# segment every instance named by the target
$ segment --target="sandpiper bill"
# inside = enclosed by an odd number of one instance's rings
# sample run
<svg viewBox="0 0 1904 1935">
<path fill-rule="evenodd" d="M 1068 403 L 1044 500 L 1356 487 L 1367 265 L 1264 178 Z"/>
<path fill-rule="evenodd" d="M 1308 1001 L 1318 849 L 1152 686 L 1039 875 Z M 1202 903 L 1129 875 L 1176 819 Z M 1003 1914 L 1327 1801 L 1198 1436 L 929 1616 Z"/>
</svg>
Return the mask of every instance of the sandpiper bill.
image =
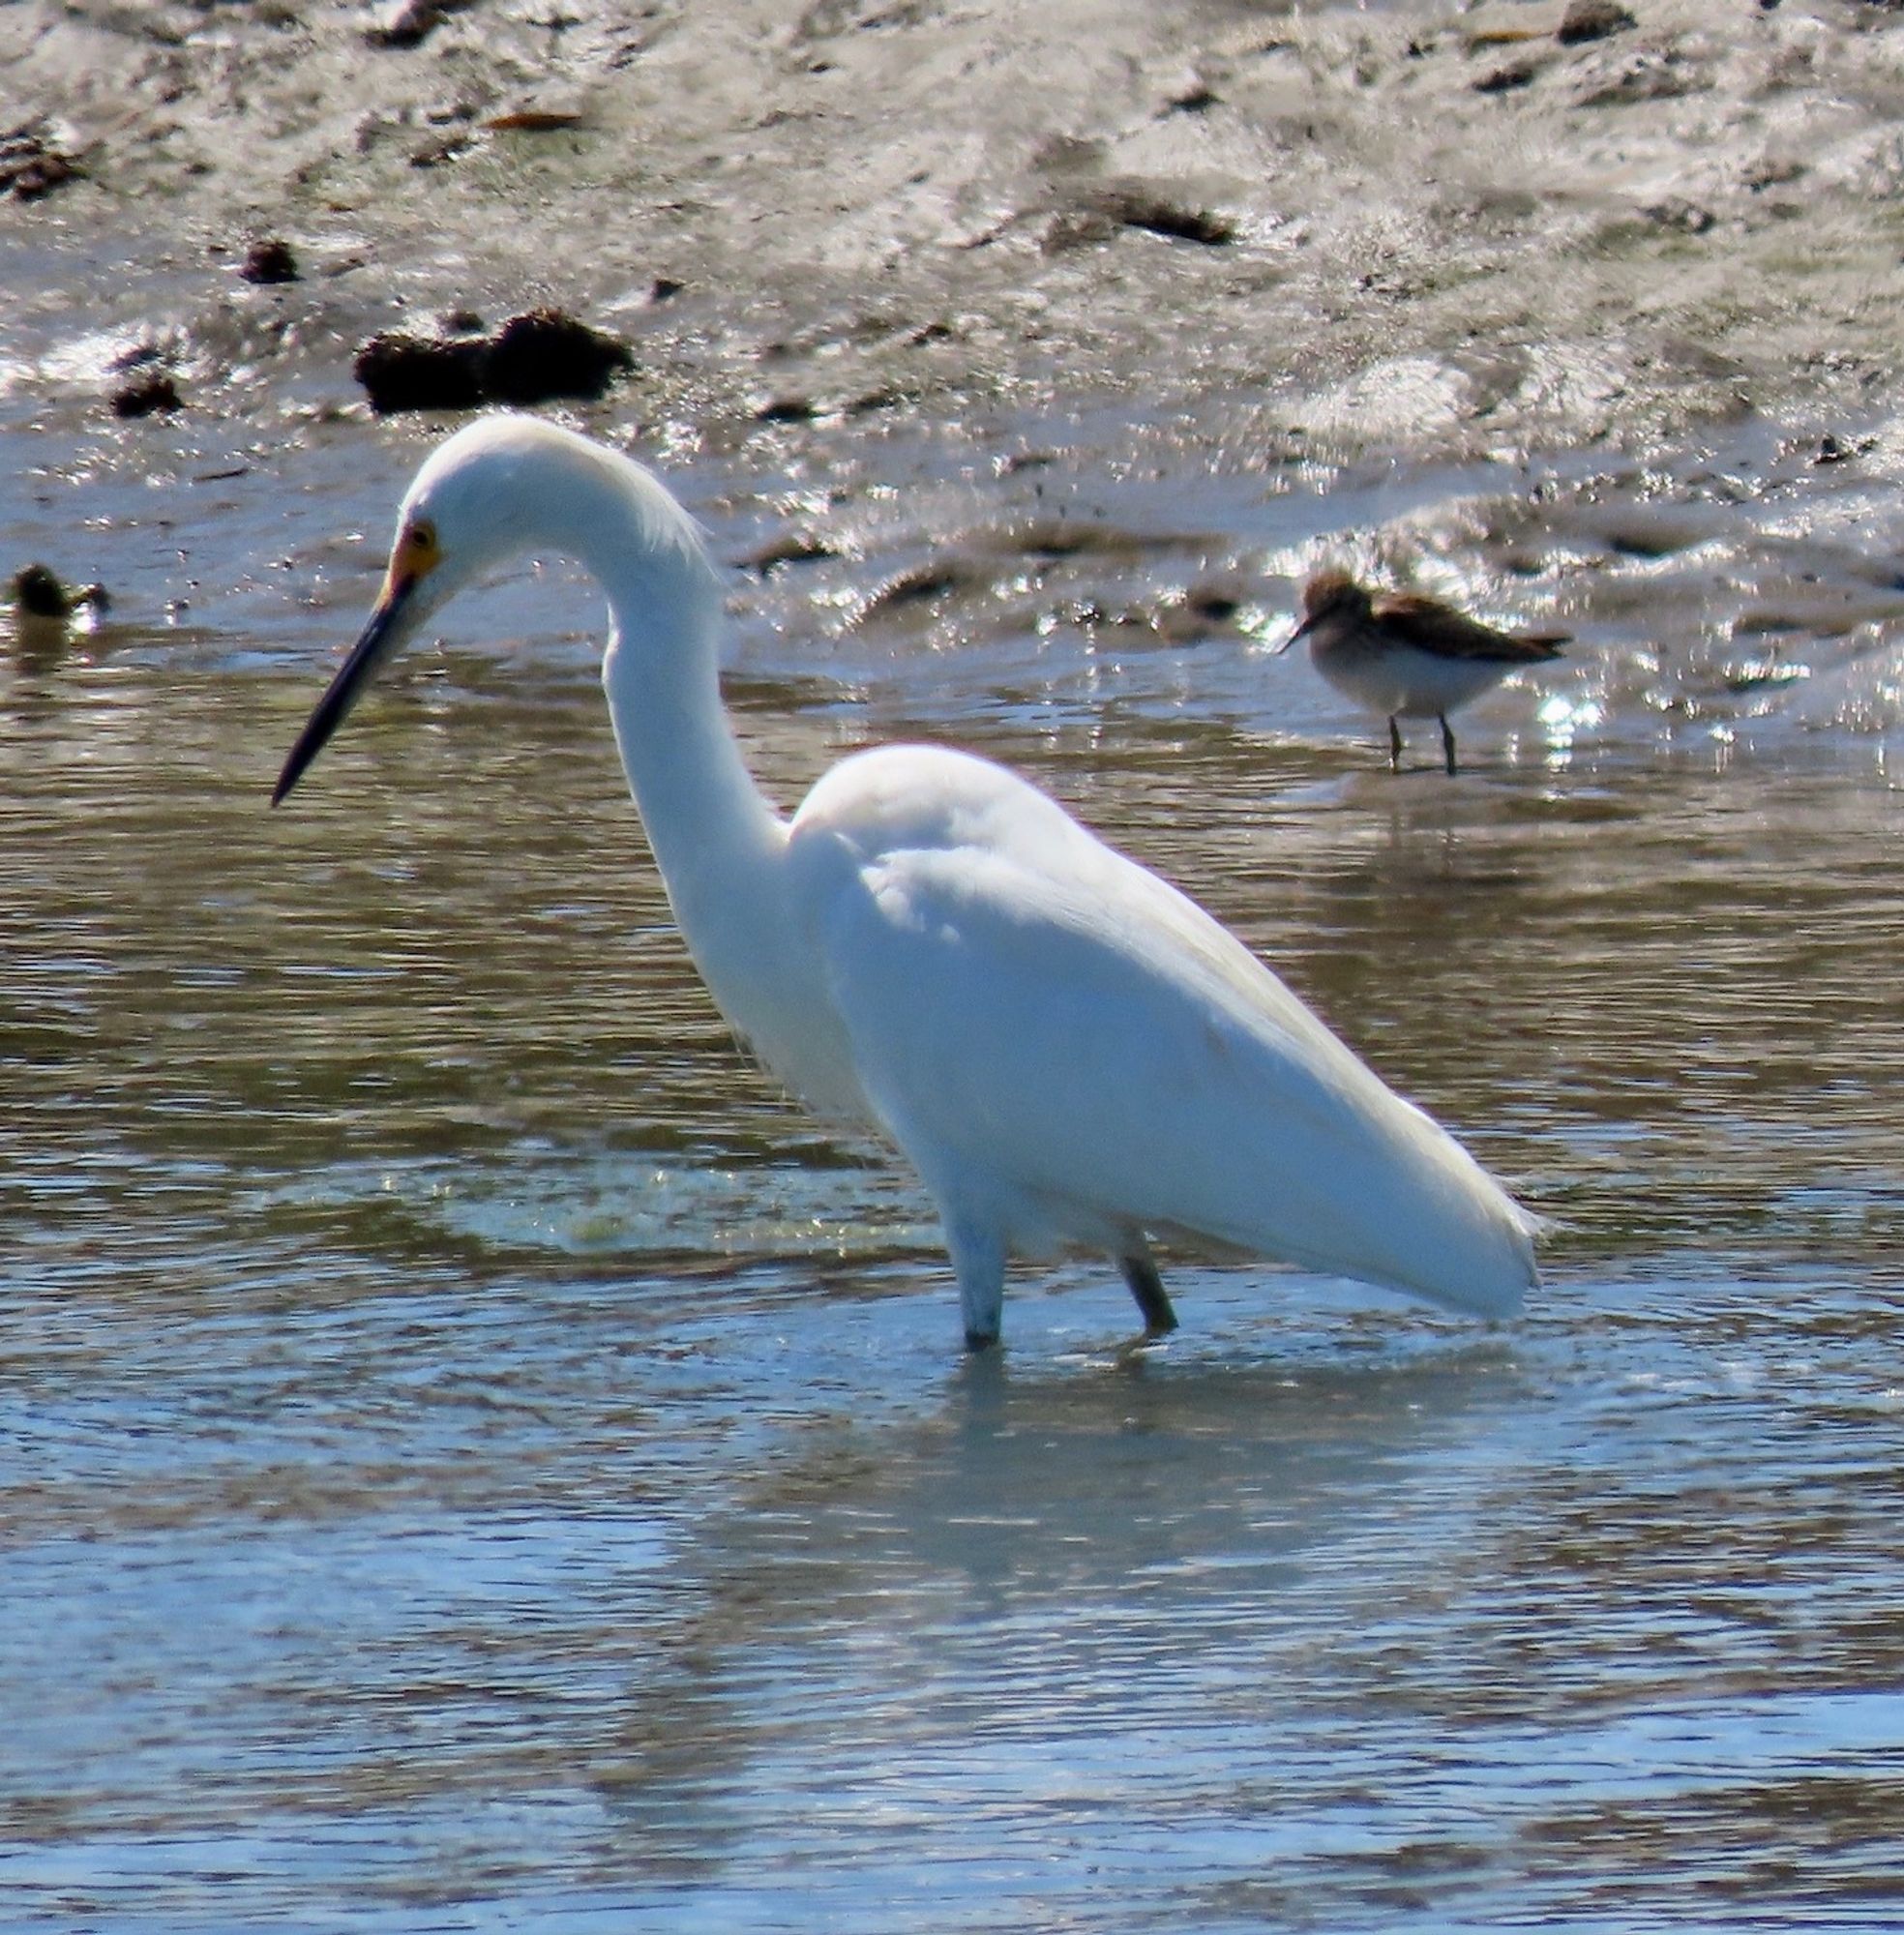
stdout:
<svg viewBox="0 0 1904 1935">
<path fill-rule="evenodd" d="M 1447 773 L 1457 772 L 1456 743 L 1447 716 L 1512 672 L 1558 657 L 1567 634 L 1511 635 L 1471 618 L 1446 604 L 1421 594 L 1374 592 L 1338 568 L 1313 575 L 1302 590 L 1302 619 L 1277 651 L 1307 638 L 1317 671 L 1350 699 L 1388 717 L 1391 767 L 1399 772 L 1403 751 L 1400 719 L 1435 717 L 1440 723 Z"/>
</svg>

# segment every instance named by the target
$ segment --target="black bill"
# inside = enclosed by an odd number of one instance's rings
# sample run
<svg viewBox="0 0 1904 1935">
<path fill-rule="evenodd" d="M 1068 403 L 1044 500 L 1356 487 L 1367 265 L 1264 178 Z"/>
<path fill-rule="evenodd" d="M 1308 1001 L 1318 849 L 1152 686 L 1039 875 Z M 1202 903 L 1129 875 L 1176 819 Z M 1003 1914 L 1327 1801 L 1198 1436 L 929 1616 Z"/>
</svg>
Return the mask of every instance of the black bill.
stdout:
<svg viewBox="0 0 1904 1935">
<path fill-rule="evenodd" d="M 1285 654 L 1311 632 L 1317 621 L 1315 615 L 1303 618 L 1279 643 L 1271 647 L 1271 656 Z"/>
<path fill-rule="evenodd" d="M 378 660 L 402 632 L 402 621 L 420 579 L 407 576 L 390 585 L 370 617 L 355 645 L 322 696 L 287 756 L 271 799 L 274 807 L 286 797 L 351 709 Z"/>
</svg>

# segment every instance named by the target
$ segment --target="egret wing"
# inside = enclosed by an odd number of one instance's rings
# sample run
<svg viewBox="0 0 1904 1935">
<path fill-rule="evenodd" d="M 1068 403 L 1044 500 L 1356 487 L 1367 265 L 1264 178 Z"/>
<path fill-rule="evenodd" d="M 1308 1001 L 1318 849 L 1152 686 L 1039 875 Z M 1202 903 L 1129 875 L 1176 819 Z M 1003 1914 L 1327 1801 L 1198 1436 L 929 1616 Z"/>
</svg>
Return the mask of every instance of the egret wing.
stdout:
<svg viewBox="0 0 1904 1935">
<path fill-rule="evenodd" d="M 861 796 L 834 815 L 803 809 L 794 842 L 832 848 L 816 906 L 816 934 L 865 1091 L 928 1175 L 951 1169 L 997 1200 L 1039 1206 L 1057 1230 L 1169 1229 L 1390 1285 L 1490 1315 L 1515 1307 L 1532 1270 L 1523 1217 L 1444 1131 L 1390 1091 L 1250 952 L 1180 893 L 1095 839 L 1037 791 L 985 767 L 984 786 L 937 816 L 920 814 L 916 772 L 905 788 L 909 823 L 896 830 Z"/>
</svg>

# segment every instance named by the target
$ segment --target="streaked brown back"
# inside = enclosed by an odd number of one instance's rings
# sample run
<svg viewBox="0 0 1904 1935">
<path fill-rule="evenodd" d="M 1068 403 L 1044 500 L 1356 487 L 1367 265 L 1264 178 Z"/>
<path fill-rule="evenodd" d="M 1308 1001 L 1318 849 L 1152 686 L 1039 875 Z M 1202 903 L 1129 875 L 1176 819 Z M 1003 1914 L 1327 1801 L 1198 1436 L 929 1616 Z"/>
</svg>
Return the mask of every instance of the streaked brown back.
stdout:
<svg viewBox="0 0 1904 1935">
<path fill-rule="evenodd" d="M 1512 635 L 1472 618 L 1437 599 L 1414 593 L 1377 594 L 1373 607 L 1375 621 L 1395 640 L 1442 658 L 1490 660 L 1512 664 L 1532 664 L 1554 659 L 1571 636 L 1566 634 Z"/>
</svg>

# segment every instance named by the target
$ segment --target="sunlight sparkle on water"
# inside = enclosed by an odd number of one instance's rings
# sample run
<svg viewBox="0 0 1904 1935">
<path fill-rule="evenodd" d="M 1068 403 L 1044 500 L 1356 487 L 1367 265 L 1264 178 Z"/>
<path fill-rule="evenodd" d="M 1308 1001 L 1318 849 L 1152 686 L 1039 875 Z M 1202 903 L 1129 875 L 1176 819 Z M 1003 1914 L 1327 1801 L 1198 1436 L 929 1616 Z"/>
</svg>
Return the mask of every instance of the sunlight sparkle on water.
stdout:
<svg viewBox="0 0 1904 1935">
<path fill-rule="evenodd" d="M 1569 756 L 1578 733 L 1600 726 L 1604 715 L 1600 700 L 1591 697 L 1555 693 L 1543 698 L 1536 710 L 1536 716 L 1550 758 Z"/>
</svg>

